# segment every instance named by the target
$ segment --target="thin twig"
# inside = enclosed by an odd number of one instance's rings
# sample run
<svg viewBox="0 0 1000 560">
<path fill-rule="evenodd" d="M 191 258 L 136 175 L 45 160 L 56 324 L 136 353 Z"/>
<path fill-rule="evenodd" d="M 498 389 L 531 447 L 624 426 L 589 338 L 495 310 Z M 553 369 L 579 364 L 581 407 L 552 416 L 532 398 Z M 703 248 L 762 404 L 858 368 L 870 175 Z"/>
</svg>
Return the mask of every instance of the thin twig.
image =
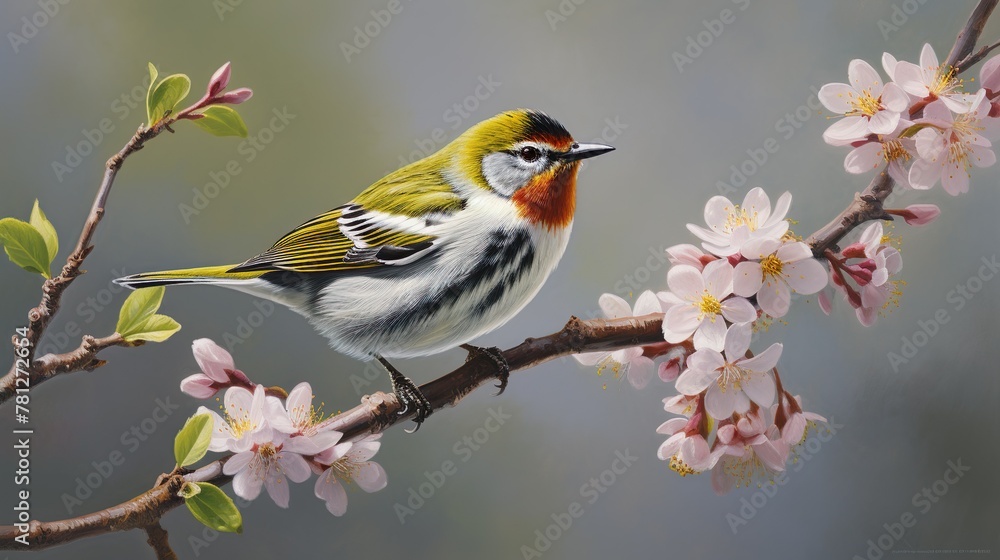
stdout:
<svg viewBox="0 0 1000 560">
<path fill-rule="evenodd" d="M 147 542 L 153 549 L 156 554 L 157 560 L 177 560 L 177 556 L 169 545 L 168 534 L 159 522 L 149 525 L 144 528 L 147 534 Z"/>
<path fill-rule="evenodd" d="M 28 312 L 27 337 L 28 343 L 28 381 L 32 387 L 65 371 L 55 372 L 46 368 L 53 360 L 35 360 L 34 352 L 46 328 L 59 309 L 63 293 L 76 278 L 86 272 L 80 267 L 93 249 L 92 241 L 97 228 L 105 213 L 105 207 L 117 174 L 128 156 L 142 148 L 146 142 L 160 134 L 171 119 L 165 119 L 151 128 L 141 126 L 124 147 L 106 162 L 105 171 L 93 204 L 75 248 L 68 257 L 59 275 L 45 281 L 42 286 L 43 294 L 39 305 Z M 15 395 L 17 372 L 17 360 L 0 382 L 0 405 Z"/>
</svg>

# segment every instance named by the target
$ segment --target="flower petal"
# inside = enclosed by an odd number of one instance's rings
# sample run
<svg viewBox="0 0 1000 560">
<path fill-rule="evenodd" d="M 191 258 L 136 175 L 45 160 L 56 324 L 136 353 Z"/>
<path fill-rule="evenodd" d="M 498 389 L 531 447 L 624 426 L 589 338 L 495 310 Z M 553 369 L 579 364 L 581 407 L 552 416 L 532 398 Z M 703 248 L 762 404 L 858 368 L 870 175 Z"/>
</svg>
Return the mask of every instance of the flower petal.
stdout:
<svg viewBox="0 0 1000 560">
<path fill-rule="evenodd" d="M 606 318 L 620 318 L 632 316 L 631 306 L 622 298 L 616 295 L 608 293 L 603 293 L 599 299 L 599 304 Z"/>
</svg>

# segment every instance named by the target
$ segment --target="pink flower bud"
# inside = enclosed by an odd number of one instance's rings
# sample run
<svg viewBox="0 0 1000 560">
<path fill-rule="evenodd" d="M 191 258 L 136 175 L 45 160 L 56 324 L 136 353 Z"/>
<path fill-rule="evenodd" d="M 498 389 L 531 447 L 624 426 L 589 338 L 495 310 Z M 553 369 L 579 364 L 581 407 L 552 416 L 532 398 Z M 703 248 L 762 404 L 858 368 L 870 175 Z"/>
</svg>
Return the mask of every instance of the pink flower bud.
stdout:
<svg viewBox="0 0 1000 560">
<path fill-rule="evenodd" d="M 215 98 L 215 103 L 228 104 L 239 104 L 251 98 L 254 92 L 248 88 L 238 88 L 238 89 L 225 93 Z"/>
<path fill-rule="evenodd" d="M 211 397 L 216 393 L 219 388 L 211 378 L 203 374 L 199 373 L 186 377 L 181 381 L 180 385 L 181 391 L 197 399 L 206 399 Z"/>
<path fill-rule="evenodd" d="M 980 82 L 979 87 L 985 88 L 994 92 L 1000 91 L 1000 56 L 994 56 L 984 63 L 980 71 Z"/>
<path fill-rule="evenodd" d="M 229 83 L 231 71 L 231 66 L 230 62 L 227 62 L 217 70 L 213 75 L 209 83 L 206 97 L 211 98 L 222 92 Z"/>
<path fill-rule="evenodd" d="M 708 255 L 695 246 L 690 244 L 679 244 L 667 248 L 666 251 L 670 262 L 675 265 L 682 264 L 692 265 L 700 271 L 704 268 L 705 261 L 701 260 Z"/>
<path fill-rule="evenodd" d="M 658 374 L 661 380 L 665 382 L 673 382 L 679 376 L 680 370 L 680 364 L 681 358 L 678 356 L 661 363 L 658 367 Z"/>
<path fill-rule="evenodd" d="M 842 251 L 842 255 L 846 258 L 866 258 L 865 249 L 865 244 L 859 242 L 855 242 L 848 246 Z"/>
<path fill-rule="evenodd" d="M 235 369 L 234 361 L 231 355 L 224 349 L 219 346 L 213 341 L 206 338 L 196 340 L 192 343 L 193 353 L 196 360 L 203 373 L 212 380 L 224 384 L 228 384 L 231 379 L 225 370 L 230 369 Z"/>
<path fill-rule="evenodd" d="M 941 212 L 939 207 L 933 204 L 914 204 L 907 207 L 898 214 L 903 217 L 907 224 L 914 226 L 919 226 L 926 225 L 932 222 L 939 216 Z"/>
</svg>

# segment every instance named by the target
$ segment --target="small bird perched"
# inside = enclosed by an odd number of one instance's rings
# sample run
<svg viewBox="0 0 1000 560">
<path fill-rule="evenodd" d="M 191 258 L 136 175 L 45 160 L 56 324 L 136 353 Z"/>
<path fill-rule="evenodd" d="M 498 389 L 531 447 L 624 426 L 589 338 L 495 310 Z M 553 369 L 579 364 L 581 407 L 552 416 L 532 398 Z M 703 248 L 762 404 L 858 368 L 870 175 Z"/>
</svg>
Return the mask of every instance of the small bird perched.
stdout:
<svg viewBox="0 0 1000 560">
<path fill-rule="evenodd" d="M 430 412 L 430 404 L 412 383 L 384 358 L 426 356 L 459 346 L 473 353 L 485 353 L 501 367 L 501 393 L 509 370 L 498 348 L 476 348 L 466 343 L 505 324 L 535 296 L 564 253 L 574 217 L 576 180 L 580 161 L 615 149 L 609 145 L 576 143 L 564 127 L 542 112 L 514 109 L 477 124 L 436 153 L 385 176 L 348 203 L 309 220 L 277 241 L 270 249 L 239 264 L 136 274 L 115 281 L 130 288 L 180 284 L 214 284 L 278 302 L 307 317 L 335 350 L 363 359 L 377 358 L 389 372 L 405 412 L 414 405 L 417 428 Z"/>
</svg>

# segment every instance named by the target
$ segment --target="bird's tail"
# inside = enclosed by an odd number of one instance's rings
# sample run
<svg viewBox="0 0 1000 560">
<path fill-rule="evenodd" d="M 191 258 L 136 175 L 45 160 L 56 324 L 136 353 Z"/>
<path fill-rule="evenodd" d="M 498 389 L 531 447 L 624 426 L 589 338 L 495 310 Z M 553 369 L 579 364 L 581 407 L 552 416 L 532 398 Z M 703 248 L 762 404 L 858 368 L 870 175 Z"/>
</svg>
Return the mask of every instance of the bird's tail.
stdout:
<svg viewBox="0 0 1000 560">
<path fill-rule="evenodd" d="M 184 284 L 206 284 L 229 285 L 234 286 L 252 281 L 261 276 L 266 271 L 234 272 L 228 272 L 237 265 L 203 267 L 135 274 L 113 280 L 115 283 L 132 289 L 161 286 Z"/>
</svg>

